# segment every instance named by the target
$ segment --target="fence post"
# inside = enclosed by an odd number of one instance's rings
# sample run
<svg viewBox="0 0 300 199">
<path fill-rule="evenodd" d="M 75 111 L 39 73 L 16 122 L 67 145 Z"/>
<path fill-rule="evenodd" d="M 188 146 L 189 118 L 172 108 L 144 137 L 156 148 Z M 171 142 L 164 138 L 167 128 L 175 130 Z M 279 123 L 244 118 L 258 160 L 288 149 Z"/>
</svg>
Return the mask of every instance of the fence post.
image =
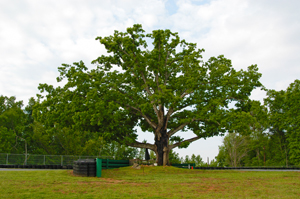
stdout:
<svg viewBox="0 0 300 199">
<path fill-rule="evenodd" d="M 44 166 L 45 164 L 45 158 L 46 156 L 44 154 Z"/>
<path fill-rule="evenodd" d="M 105 159 L 107 160 L 106 163 L 106 169 L 108 169 L 109 165 L 109 159 Z"/>
<path fill-rule="evenodd" d="M 26 150 L 25 159 L 25 165 L 27 165 L 27 155 L 28 155 Z"/>
<path fill-rule="evenodd" d="M 8 155 L 7 153 L 6 164 L 7 166 L 8 164 Z"/>
<path fill-rule="evenodd" d="M 96 175 L 97 177 L 101 177 L 102 173 L 102 159 L 96 158 Z"/>
<path fill-rule="evenodd" d="M 63 155 L 61 155 L 61 166 L 63 166 Z"/>
</svg>

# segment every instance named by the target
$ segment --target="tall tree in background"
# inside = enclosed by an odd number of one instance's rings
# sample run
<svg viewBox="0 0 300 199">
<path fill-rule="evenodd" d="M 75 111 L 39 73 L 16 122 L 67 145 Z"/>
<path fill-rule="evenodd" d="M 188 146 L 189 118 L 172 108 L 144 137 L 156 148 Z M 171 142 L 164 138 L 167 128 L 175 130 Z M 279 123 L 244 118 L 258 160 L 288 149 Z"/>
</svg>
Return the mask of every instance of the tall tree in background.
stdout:
<svg viewBox="0 0 300 199">
<path fill-rule="evenodd" d="M 247 71 L 242 70 L 238 71 L 232 68 L 231 61 L 223 56 L 211 57 L 207 62 L 203 63 L 201 53 L 205 50 L 196 48 L 196 44 L 187 42 L 180 39 L 177 33 L 173 33 L 169 30 L 155 30 L 147 35 L 140 25 L 135 25 L 124 32 L 115 31 L 112 36 L 95 38 L 107 48 L 107 55 L 102 55 L 92 62 L 97 65 L 96 69 L 90 70 L 81 62 L 70 65 L 63 64 L 59 69 L 60 75 L 58 82 L 66 78 L 67 84 L 63 87 L 53 88 L 53 86 L 45 84 L 40 85 L 41 92 L 47 91 L 46 99 L 39 104 L 39 109 L 36 113 L 37 118 L 42 118 L 46 124 L 60 126 L 71 126 L 93 133 L 99 133 L 105 140 L 115 140 L 133 147 L 146 148 L 153 150 L 156 154 L 158 165 L 164 165 L 169 164 L 169 152 L 176 147 L 187 147 L 190 143 L 199 139 L 218 135 L 235 128 L 235 123 L 229 121 L 230 117 L 241 119 L 250 116 L 238 109 L 229 109 L 228 105 L 235 100 L 235 107 L 241 107 L 248 99 L 253 89 L 261 86 L 259 79 L 261 75 L 256 65 L 249 66 Z M 154 144 L 137 142 L 136 126 L 140 127 L 145 132 L 152 132 L 154 137 Z M 175 135 L 178 131 L 193 131 L 195 136 L 191 138 L 183 138 Z M 169 145 L 170 140 L 175 142 Z"/>
<path fill-rule="evenodd" d="M 288 165 L 288 149 L 289 151 L 287 136 L 287 128 L 288 128 L 286 120 L 287 115 L 286 112 L 287 110 L 286 91 L 283 90 L 279 91 L 272 90 L 268 90 L 266 99 L 264 99 L 265 103 L 268 108 L 269 114 L 269 140 L 270 138 L 269 149 L 270 157 L 272 157 L 272 162 L 276 163 L 279 165 Z"/>
<path fill-rule="evenodd" d="M 22 109 L 23 105 L 23 101 L 16 101 L 16 97 L 7 97 L 1 95 L 0 98 L 0 153 L 9 153 L 13 152 L 15 153 L 19 153 L 27 151 L 27 140 L 25 132 L 24 132 L 27 121 L 26 120 L 26 115 Z"/>
<path fill-rule="evenodd" d="M 195 166 L 198 167 L 205 165 L 200 155 L 197 155 L 197 156 L 194 154 L 192 154 L 190 159 L 188 155 L 186 155 L 184 159 L 182 157 L 182 163 L 188 164 L 195 163 Z"/>
<path fill-rule="evenodd" d="M 286 117 L 287 131 L 287 135 L 289 150 L 289 158 L 291 163 L 296 165 L 300 165 L 300 115 L 299 111 L 300 93 L 300 80 L 296 80 L 287 88 L 286 95 Z"/>
<path fill-rule="evenodd" d="M 225 147 L 226 152 L 228 155 L 227 157 L 230 164 L 230 166 L 231 166 L 235 167 L 240 166 L 240 161 L 241 163 L 242 158 L 246 156 L 249 150 L 249 146 L 248 148 L 249 142 L 249 136 L 244 136 L 240 134 L 236 133 L 231 133 L 226 136 L 225 137 L 223 143 Z"/>
<path fill-rule="evenodd" d="M 243 157 L 241 159 L 241 164 L 245 166 L 279 166 L 300 165 L 300 147 L 299 143 L 300 133 L 300 127 L 299 123 L 300 119 L 299 109 L 300 93 L 300 80 L 296 80 L 285 90 L 278 91 L 272 90 L 267 90 L 267 98 L 264 99 L 264 106 L 260 105 L 259 102 L 252 101 L 250 110 L 250 106 L 246 104 L 242 107 L 244 109 L 248 107 L 250 113 L 255 120 L 251 122 L 247 121 L 246 123 L 251 126 L 250 130 L 250 134 L 245 134 L 240 137 L 245 138 L 246 135 L 248 140 L 247 149 L 248 153 Z M 220 148 L 217 160 L 220 165 L 230 165 L 228 160 L 231 153 L 228 149 L 228 145 L 224 144 Z M 225 136 L 225 140 L 232 135 Z"/>
</svg>

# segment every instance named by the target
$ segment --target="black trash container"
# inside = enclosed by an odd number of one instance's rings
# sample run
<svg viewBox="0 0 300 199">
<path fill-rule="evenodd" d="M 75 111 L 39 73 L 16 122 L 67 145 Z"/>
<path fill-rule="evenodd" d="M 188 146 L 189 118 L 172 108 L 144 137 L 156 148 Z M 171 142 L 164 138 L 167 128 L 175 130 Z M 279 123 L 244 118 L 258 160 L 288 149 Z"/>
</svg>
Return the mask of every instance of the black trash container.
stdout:
<svg viewBox="0 0 300 199">
<path fill-rule="evenodd" d="M 73 170 L 73 174 L 75 175 L 89 177 L 95 177 L 96 175 L 96 159 L 80 159 L 76 161 L 74 161 Z"/>
</svg>

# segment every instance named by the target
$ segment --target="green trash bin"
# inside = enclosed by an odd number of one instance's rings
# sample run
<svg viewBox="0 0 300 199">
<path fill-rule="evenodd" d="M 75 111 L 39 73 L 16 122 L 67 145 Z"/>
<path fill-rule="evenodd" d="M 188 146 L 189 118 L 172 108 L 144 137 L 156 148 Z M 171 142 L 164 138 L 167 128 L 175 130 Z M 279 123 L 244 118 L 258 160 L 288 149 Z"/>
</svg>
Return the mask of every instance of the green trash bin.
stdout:
<svg viewBox="0 0 300 199">
<path fill-rule="evenodd" d="M 102 173 L 102 159 L 96 158 L 96 175 L 97 177 L 101 177 Z"/>
</svg>

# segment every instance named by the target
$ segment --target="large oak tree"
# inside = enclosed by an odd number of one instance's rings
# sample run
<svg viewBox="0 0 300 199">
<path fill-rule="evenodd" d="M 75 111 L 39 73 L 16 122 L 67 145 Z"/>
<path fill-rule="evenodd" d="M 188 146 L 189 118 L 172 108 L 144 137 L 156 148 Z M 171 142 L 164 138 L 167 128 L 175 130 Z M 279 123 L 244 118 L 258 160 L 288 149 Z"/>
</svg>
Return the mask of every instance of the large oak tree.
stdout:
<svg viewBox="0 0 300 199">
<path fill-rule="evenodd" d="M 96 37 L 104 45 L 108 53 L 99 57 L 92 62 L 98 68 L 90 70 L 81 62 L 70 65 L 64 64 L 59 68 L 60 74 L 58 81 L 67 79 L 66 86 L 55 88 L 50 85 L 40 84 L 40 92 L 47 91 L 46 99 L 40 102 L 39 109 L 36 113 L 37 117 L 43 118 L 50 126 L 61 125 L 100 134 L 107 140 L 115 140 L 133 147 L 146 148 L 153 150 L 156 154 L 158 165 L 164 165 L 169 164 L 168 157 L 170 151 L 176 147 L 187 147 L 189 143 L 199 139 L 215 136 L 239 127 L 240 121 L 247 116 L 242 107 L 248 101 L 252 90 L 261 86 L 259 79 L 261 75 L 256 65 L 249 66 L 247 70 L 236 71 L 231 65 L 231 61 L 223 56 L 211 57 L 207 62 L 203 62 L 201 54 L 205 49 L 197 49 L 196 44 L 187 42 L 180 39 L 177 33 L 173 33 L 169 30 L 155 30 L 146 35 L 141 25 L 135 25 L 124 32 L 115 31 L 113 35 L 105 37 Z M 136 126 L 140 127 L 145 132 L 153 132 L 155 144 L 137 142 Z M 196 135 L 191 138 L 184 138 L 176 136 L 177 132 L 191 130 Z"/>
</svg>

